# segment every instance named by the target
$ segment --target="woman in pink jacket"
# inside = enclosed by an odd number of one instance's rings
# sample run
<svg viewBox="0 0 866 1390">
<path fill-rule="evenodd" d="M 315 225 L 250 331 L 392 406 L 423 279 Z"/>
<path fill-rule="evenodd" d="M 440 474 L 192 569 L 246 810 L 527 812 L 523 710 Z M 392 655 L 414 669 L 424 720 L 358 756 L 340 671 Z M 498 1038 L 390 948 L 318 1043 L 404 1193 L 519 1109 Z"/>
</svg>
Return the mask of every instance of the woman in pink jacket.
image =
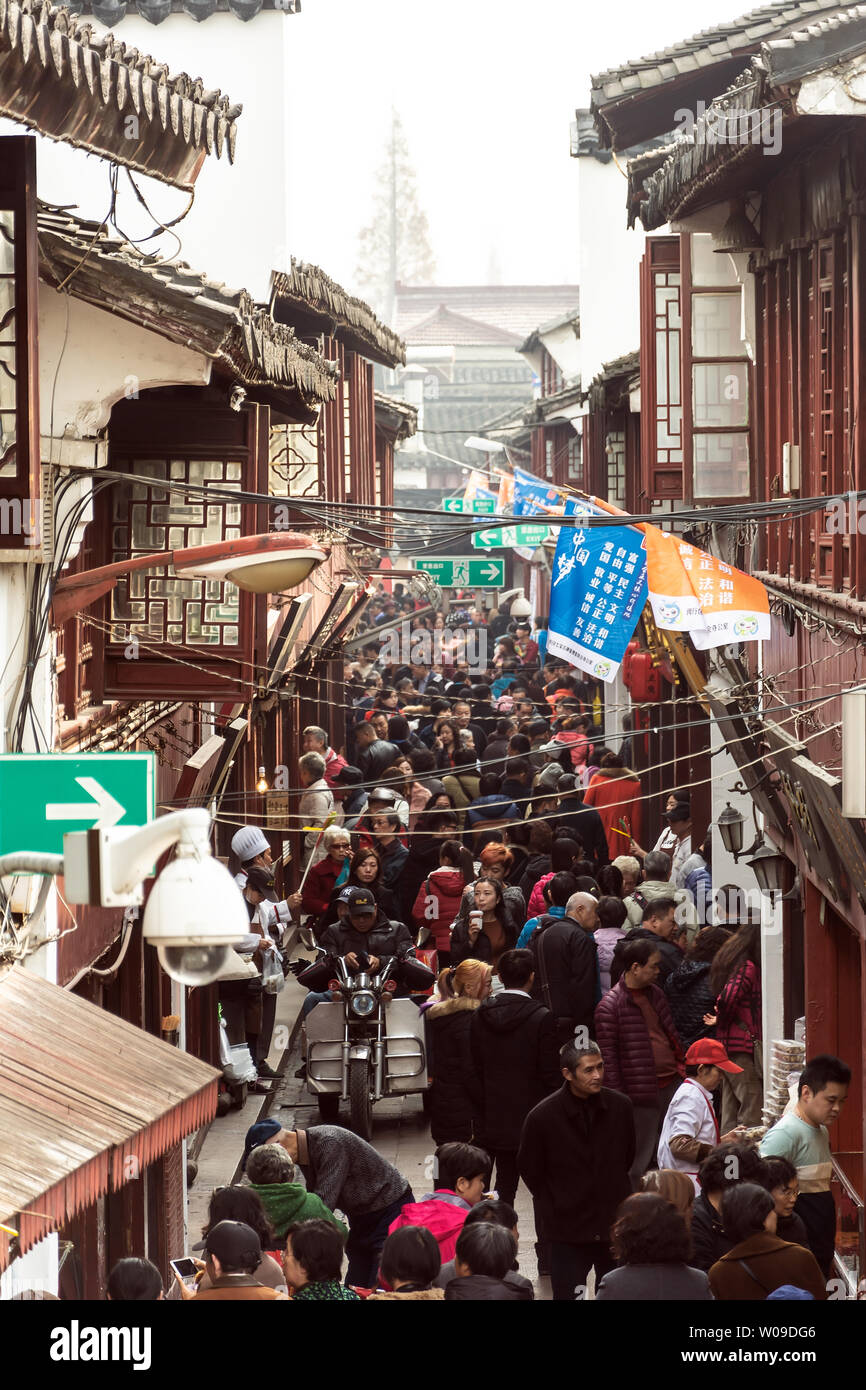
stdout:
<svg viewBox="0 0 866 1390">
<path fill-rule="evenodd" d="M 438 866 L 421 884 L 412 909 L 412 925 L 419 931 L 425 927 L 430 929 L 437 955 L 440 969 L 450 964 L 450 928 L 460 909 L 464 889 L 475 880 L 474 864 L 470 852 L 456 840 L 446 840 L 441 846 Z"/>
</svg>

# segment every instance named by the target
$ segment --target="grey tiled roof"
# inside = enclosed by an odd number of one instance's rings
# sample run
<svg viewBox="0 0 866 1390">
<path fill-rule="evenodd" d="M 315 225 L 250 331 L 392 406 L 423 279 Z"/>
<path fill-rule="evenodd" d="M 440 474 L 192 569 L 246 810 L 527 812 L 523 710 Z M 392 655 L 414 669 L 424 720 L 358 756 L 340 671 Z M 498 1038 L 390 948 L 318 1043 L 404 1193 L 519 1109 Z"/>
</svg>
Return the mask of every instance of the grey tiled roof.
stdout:
<svg viewBox="0 0 866 1390">
<path fill-rule="evenodd" d="M 56 139 L 62 140 L 169 182 L 192 187 L 204 151 L 233 160 L 240 104 L 233 105 L 219 90 L 206 90 L 202 79 L 169 72 L 168 66 L 122 43 L 110 33 L 100 37 L 67 8 L 57 8 L 41 0 L 0 0 L 0 113 Z M 129 119 L 141 124 L 140 133 L 130 136 Z"/>
<path fill-rule="evenodd" d="M 771 83 L 780 85 L 800 78 L 809 73 L 854 56 L 866 47 L 866 3 L 852 6 L 840 13 L 820 18 L 798 30 L 783 37 L 766 41 L 760 49 Z"/>
<path fill-rule="evenodd" d="M 783 0 L 780 4 L 766 5 L 748 12 L 737 19 L 716 25 L 659 51 L 593 76 L 593 107 L 597 108 L 639 91 L 655 87 L 675 77 L 757 49 L 761 43 L 784 31 L 800 28 L 822 14 L 836 12 L 848 8 L 836 0 Z"/>
<path fill-rule="evenodd" d="M 579 290 L 577 285 L 497 285 L 406 286 L 399 283 L 396 289 L 395 319 L 394 328 L 405 339 L 408 329 L 436 311 L 443 305 L 451 312 L 518 336 L 522 339 L 540 323 L 572 309 L 579 301 Z"/>
<path fill-rule="evenodd" d="M 298 13 L 301 9 L 301 0 L 95 0 L 91 3 L 74 1 L 69 8 L 80 14 L 91 14 L 102 23 L 114 28 L 128 15 L 138 15 L 154 25 L 161 23 L 170 14 L 182 13 L 199 22 L 218 12 L 230 12 L 245 23 L 261 12 L 278 10 L 288 13 Z"/>
<path fill-rule="evenodd" d="M 866 4 L 860 4 L 832 16 L 827 16 L 782 38 L 765 43 L 739 79 L 713 101 L 702 121 L 697 121 L 694 136 L 676 142 L 660 166 L 639 168 L 640 161 L 629 162 L 630 214 L 633 220 L 639 202 L 641 221 L 648 230 L 662 225 L 683 206 L 692 185 L 708 189 L 732 161 L 743 156 L 742 145 L 711 142 L 700 138 L 703 125 L 731 107 L 740 112 L 779 109 L 786 86 L 809 73 L 830 69 L 866 51 Z M 782 120 L 790 119 L 782 105 Z"/>
<path fill-rule="evenodd" d="M 411 346 L 518 346 L 520 342 L 519 336 L 490 323 L 483 322 L 452 312 L 443 303 L 431 314 L 404 329 L 405 340 Z"/>
<path fill-rule="evenodd" d="M 379 320 L 366 302 L 349 294 L 317 266 L 303 263 L 292 258 L 290 271 L 272 273 L 271 309 L 277 319 L 293 325 L 303 332 L 303 325 L 292 317 L 296 312 L 322 332 L 331 333 L 346 340 L 347 344 L 372 360 L 390 368 L 405 363 L 405 343 L 389 328 Z"/>
<path fill-rule="evenodd" d="M 74 216 L 71 212 L 39 203 L 37 225 L 41 279 L 56 286 L 64 284 L 65 292 L 210 357 L 252 387 L 266 387 L 298 393 L 306 408 L 335 398 L 337 366 L 297 339 L 292 329 L 275 322 L 266 307 L 254 301 L 246 290 L 233 290 L 193 269 L 185 262 L 146 254 L 125 239 L 109 234 L 103 225 Z"/>
</svg>

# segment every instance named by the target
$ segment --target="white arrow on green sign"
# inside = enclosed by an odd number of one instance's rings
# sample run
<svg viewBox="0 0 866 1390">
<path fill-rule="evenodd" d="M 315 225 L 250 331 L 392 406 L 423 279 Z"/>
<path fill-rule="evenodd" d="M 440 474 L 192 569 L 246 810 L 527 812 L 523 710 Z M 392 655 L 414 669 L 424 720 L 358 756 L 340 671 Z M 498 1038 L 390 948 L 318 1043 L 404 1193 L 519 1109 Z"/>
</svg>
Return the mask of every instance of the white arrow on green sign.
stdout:
<svg viewBox="0 0 866 1390">
<path fill-rule="evenodd" d="M 505 586 L 505 559 L 496 560 L 474 559 L 467 557 L 438 557 L 429 559 L 415 559 L 415 569 L 428 573 L 441 587 L 500 588 Z"/>
<path fill-rule="evenodd" d="M 497 501 L 493 498 L 477 498 L 467 503 L 464 498 L 445 498 L 442 503 L 443 511 L 451 513 L 464 513 L 494 515 L 496 511 Z"/>
<path fill-rule="evenodd" d="M 155 817 L 156 758 L 154 753 L 118 753 L 110 754 L 0 754 L 0 854 L 22 851 L 62 853 L 64 833 L 97 827 L 142 826 Z"/>
<path fill-rule="evenodd" d="M 536 547 L 544 543 L 549 534 L 549 527 L 545 525 L 531 524 L 520 524 L 512 527 L 494 528 L 480 531 L 473 534 L 472 540 L 474 548 L 485 549 L 525 546 Z"/>
</svg>

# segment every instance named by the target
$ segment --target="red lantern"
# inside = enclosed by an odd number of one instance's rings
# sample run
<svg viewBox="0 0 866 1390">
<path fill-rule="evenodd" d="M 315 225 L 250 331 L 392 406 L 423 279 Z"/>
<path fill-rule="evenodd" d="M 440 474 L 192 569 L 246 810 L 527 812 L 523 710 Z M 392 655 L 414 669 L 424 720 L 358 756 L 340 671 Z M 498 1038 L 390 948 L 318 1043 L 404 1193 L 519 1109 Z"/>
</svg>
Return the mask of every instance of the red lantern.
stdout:
<svg viewBox="0 0 866 1390">
<path fill-rule="evenodd" d="M 631 688 L 631 666 L 632 660 L 635 654 L 640 651 L 640 645 L 638 641 L 633 640 L 628 643 L 624 653 L 621 667 L 624 684 L 627 688 Z"/>
<path fill-rule="evenodd" d="M 649 652 L 639 651 L 632 656 L 630 664 L 630 681 L 629 686 L 632 699 L 637 704 L 658 702 L 661 695 L 661 682 L 659 673 Z"/>
</svg>

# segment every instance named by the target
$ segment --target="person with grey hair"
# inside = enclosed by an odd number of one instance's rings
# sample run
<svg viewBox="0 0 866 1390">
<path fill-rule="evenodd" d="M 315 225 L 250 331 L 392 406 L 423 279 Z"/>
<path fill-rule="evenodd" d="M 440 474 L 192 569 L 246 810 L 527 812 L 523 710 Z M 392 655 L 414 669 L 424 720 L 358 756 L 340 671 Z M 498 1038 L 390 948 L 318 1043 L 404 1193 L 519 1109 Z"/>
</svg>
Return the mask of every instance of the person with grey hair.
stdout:
<svg viewBox="0 0 866 1390">
<path fill-rule="evenodd" d="M 297 1173 L 293 1159 L 278 1142 L 266 1142 L 253 1149 L 247 1158 L 246 1173 L 250 1186 L 258 1196 L 276 1236 L 283 1242 L 288 1227 L 293 1223 L 313 1219 L 324 1219 L 335 1225 L 344 1235 L 348 1235 L 348 1228 L 337 1219 L 321 1198 L 296 1181 Z"/>
<path fill-rule="evenodd" d="M 588 1040 L 582 1047 L 571 1040 L 559 1051 L 563 1086 L 532 1109 L 524 1122 L 517 1159 L 518 1168 L 535 1201 L 537 1234 L 549 1243 L 553 1300 L 568 1301 L 583 1297 L 587 1276 L 593 1266 L 598 1281 L 615 1266 L 609 1247 L 609 1232 L 618 1207 L 631 1191 L 629 1172 L 634 1159 L 635 1137 L 632 1105 L 627 1096 L 604 1087 L 604 1064 L 598 1044 Z"/>
<path fill-rule="evenodd" d="M 573 1038 L 577 1029 L 583 1029 L 586 1037 L 590 1037 L 595 1006 L 601 996 L 601 990 L 597 949 L 593 934 L 599 923 L 596 899 L 589 892 L 576 892 L 568 899 L 564 918 L 544 918 L 530 938 L 529 947 L 534 958 L 535 975 L 531 996 L 551 1011 L 560 1044 Z"/>
<path fill-rule="evenodd" d="M 644 878 L 624 900 L 631 927 L 639 927 L 642 923 L 644 911 L 654 900 L 662 898 L 673 898 L 676 905 L 677 921 L 687 927 L 689 942 L 696 934 L 698 927 L 698 916 L 690 895 L 685 889 L 675 887 L 671 880 L 671 856 L 663 850 L 651 850 L 644 858 Z"/>
<path fill-rule="evenodd" d="M 324 777 L 325 769 L 325 759 L 320 753 L 308 752 L 301 756 L 298 765 L 300 781 L 305 790 L 299 801 L 298 813 L 301 818 L 301 825 L 308 828 L 305 835 L 302 863 L 305 868 L 308 863 L 316 864 L 326 856 L 321 830 L 329 823 L 342 825 L 342 809 L 338 806 Z"/>
<path fill-rule="evenodd" d="M 337 782 L 338 775 L 343 768 L 347 766 L 347 761 L 329 745 L 327 732 L 319 726 L 308 726 L 302 731 L 303 753 L 312 752 L 319 753 L 325 760 L 324 778 L 328 786 L 333 789 Z"/>
</svg>

